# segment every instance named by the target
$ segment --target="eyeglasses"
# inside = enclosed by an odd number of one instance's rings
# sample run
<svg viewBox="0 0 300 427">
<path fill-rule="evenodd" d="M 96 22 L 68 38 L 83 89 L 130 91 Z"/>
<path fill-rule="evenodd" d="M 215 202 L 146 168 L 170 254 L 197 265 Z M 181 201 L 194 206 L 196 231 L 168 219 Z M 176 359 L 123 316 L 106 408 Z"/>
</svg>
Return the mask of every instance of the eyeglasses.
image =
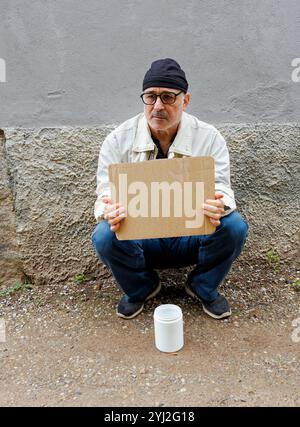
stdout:
<svg viewBox="0 0 300 427">
<path fill-rule="evenodd" d="M 163 92 L 159 94 L 151 93 L 152 92 L 147 93 L 147 92 L 140 95 L 141 98 L 144 104 L 149 105 L 153 105 L 155 104 L 158 97 L 160 98 L 163 104 L 174 104 L 176 100 L 176 97 L 183 91 L 180 91 L 180 92 L 176 94 L 172 92 Z"/>
</svg>

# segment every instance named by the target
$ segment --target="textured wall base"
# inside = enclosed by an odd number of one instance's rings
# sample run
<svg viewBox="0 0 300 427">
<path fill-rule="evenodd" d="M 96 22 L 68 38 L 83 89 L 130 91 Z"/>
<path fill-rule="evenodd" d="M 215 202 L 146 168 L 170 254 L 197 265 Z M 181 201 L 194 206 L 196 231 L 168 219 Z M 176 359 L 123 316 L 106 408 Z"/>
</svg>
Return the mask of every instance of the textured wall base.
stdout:
<svg viewBox="0 0 300 427">
<path fill-rule="evenodd" d="M 15 219 L 15 214 L 13 202 L 11 182 L 8 174 L 5 150 L 5 140 L 3 131 L 0 130 L 0 284 L 7 284 L 9 285 L 23 280 L 23 271 L 19 248 L 17 242 Z"/>
<path fill-rule="evenodd" d="M 255 125 L 230 125 L 218 127 L 228 142 L 231 161 L 231 175 L 232 185 L 234 189 L 238 208 L 244 215 L 251 227 L 248 251 L 251 256 L 256 257 L 258 253 L 271 249 L 287 260 L 297 260 L 299 244 L 299 205 L 300 183 L 299 178 L 300 124 L 292 124 L 276 125 L 272 124 L 259 124 Z"/>
<path fill-rule="evenodd" d="M 5 129 L 5 141 L 2 137 L 0 189 L 1 245 L 1 284 L 24 273 L 35 283 L 60 281 L 81 273 L 96 275 L 102 270 L 90 244 L 90 236 L 95 225 L 93 210 L 95 198 L 96 172 L 99 149 L 103 140 L 112 127 L 92 128 Z M 227 140 L 231 158 L 232 186 L 235 192 L 238 208 L 248 221 L 250 226 L 249 238 L 241 259 L 264 257 L 267 250 L 271 249 L 287 262 L 295 262 L 297 254 L 297 228 L 299 224 L 299 157 L 300 124 L 265 124 L 249 125 L 217 125 Z"/>
</svg>

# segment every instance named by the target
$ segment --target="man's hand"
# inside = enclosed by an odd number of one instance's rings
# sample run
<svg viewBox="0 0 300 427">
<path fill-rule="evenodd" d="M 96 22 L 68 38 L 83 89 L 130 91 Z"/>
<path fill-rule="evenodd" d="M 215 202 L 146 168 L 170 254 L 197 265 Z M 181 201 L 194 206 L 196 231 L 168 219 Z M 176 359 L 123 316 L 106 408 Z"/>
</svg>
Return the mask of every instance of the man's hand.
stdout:
<svg viewBox="0 0 300 427">
<path fill-rule="evenodd" d="M 103 199 L 102 197 L 102 202 L 106 204 L 104 211 L 104 219 L 106 219 L 110 225 L 110 227 L 111 231 L 115 232 L 119 229 L 121 225 L 121 221 L 125 218 L 125 210 L 124 206 L 120 203 L 118 203 L 112 204 L 111 198 L 105 197 Z"/>
<path fill-rule="evenodd" d="M 217 193 L 215 193 L 215 200 L 209 199 L 207 199 L 203 205 L 204 211 L 204 215 L 208 216 L 210 220 L 213 225 L 218 226 L 220 225 L 220 220 L 221 216 L 225 213 L 224 208 L 224 204 L 222 200 L 223 194 Z"/>
</svg>

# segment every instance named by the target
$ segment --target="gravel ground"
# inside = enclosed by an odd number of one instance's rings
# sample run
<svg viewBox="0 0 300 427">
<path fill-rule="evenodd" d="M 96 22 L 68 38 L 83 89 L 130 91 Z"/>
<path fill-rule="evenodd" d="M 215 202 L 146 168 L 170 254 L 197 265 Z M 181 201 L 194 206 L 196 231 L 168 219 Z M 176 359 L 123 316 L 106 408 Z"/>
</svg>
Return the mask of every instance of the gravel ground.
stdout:
<svg viewBox="0 0 300 427">
<path fill-rule="evenodd" d="M 115 313 L 115 307 L 121 295 L 109 273 L 104 268 L 99 279 L 80 284 L 70 281 L 57 285 L 34 286 L 30 289 L 22 289 L 0 298 L 0 316 L 6 322 L 6 342 L 0 344 L 0 406 L 212 406 L 300 406 L 299 386 L 300 382 L 300 331 L 296 335 L 295 319 L 300 319 L 300 292 L 295 291 L 292 284 L 300 272 L 291 266 L 282 265 L 279 272 L 263 261 L 249 263 L 244 260 L 234 266 L 221 290 L 228 297 L 234 314 L 227 320 L 217 321 L 207 316 L 197 302 L 185 294 L 183 287 L 188 270 L 169 270 L 160 272 L 163 287 L 161 293 L 145 306 L 145 310 L 135 319 L 128 321 L 118 318 Z M 182 350 L 173 354 L 160 353 L 154 346 L 153 313 L 156 306 L 165 303 L 173 303 L 182 307 L 184 318 L 185 344 Z"/>
</svg>

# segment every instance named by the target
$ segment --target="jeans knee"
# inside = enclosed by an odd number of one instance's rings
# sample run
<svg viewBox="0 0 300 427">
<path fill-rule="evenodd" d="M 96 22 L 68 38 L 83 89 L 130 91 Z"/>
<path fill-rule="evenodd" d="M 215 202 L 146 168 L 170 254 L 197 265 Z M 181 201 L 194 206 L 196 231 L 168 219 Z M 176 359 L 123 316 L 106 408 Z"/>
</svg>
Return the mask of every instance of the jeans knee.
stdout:
<svg viewBox="0 0 300 427">
<path fill-rule="evenodd" d="M 105 257 L 110 253 L 111 253 L 112 243 L 114 235 L 114 234 L 110 229 L 109 225 L 107 221 L 103 221 L 98 224 L 97 225 L 91 237 L 92 242 L 95 249 L 98 255 Z"/>
<path fill-rule="evenodd" d="M 236 245 L 243 245 L 248 235 L 249 227 L 247 223 L 243 218 L 238 212 L 235 211 L 227 217 L 228 218 L 224 217 L 222 227 L 226 235 L 226 238 L 231 240 Z"/>
</svg>

